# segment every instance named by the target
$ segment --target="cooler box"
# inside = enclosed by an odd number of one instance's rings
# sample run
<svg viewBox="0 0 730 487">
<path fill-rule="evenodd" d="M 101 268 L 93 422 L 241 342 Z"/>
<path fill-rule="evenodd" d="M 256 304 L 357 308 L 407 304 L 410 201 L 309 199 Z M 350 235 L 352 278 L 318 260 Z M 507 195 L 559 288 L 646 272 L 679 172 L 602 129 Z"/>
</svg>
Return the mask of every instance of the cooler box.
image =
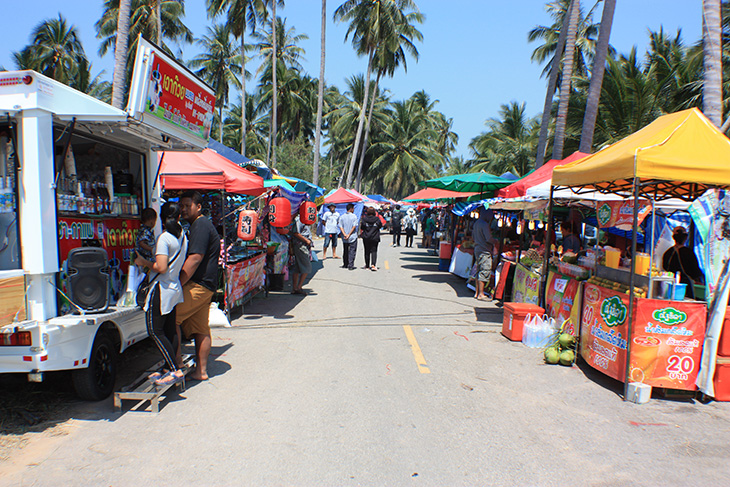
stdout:
<svg viewBox="0 0 730 487">
<path fill-rule="evenodd" d="M 720 335 L 717 354 L 724 357 L 730 357 L 730 306 L 726 311 L 725 318 L 723 323 L 723 327 Z"/>
<path fill-rule="evenodd" d="M 730 401 L 730 363 L 717 363 L 714 379 L 715 400 L 720 401 Z"/>
<path fill-rule="evenodd" d="M 439 261 L 439 271 L 444 271 L 448 272 L 449 271 L 450 263 L 451 262 L 450 258 L 440 258 Z"/>
<path fill-rule="evenodd" d="M 533 315 L 538 313 L 541 317 L 544 313 L 544 308 L 528 303 L 504 302 L 503 326 L 501 333 L 510 340 L 515 341 L 522 341 L 524 320 L 528 314 Z"/>
<path fill-rule="evenodd" d="M 451 259 L 451 243 L 447 242 L 440 242 L 439 249 L 439 258 L 442 259 Z"/>
</svg>

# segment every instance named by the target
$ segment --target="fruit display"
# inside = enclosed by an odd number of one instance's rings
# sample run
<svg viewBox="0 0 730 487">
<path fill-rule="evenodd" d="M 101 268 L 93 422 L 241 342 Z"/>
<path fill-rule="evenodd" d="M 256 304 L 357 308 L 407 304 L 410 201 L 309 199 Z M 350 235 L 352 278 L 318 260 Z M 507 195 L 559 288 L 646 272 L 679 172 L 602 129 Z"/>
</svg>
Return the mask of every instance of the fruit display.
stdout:
<svg viewBox="0 0 730 487">
<path fill-rule="evenodd" d="M 594 277 L 589 278 L 587 282 L 609 289 L 627 294 L 630 294 L 630 289 L 627 285 L 596 276 L 592 276 Z M 641 287 L 635 287 L 634 290 L 636 297 L 646 297 L 647 293 L 647 290 Z"/>
<path fill-rule="evenodd" d="M 525 254 L 521 256 L 520 263 L 527 267 L 541 266 L 543 262 L 543 256 L 535 249 L 529 249 L 523 253 Z"/>
<path fill-rule="evenodd" d="M 551 342 L 547 346 L 544 351 L 544 359 L 547 364 L 560 364 L 566 366 L 571 366 L 575 360 L 575 349 L 577 341 L 575 336 L 564 331 L 571 328 L 565 326 L 571 321 L 567 320 L 561 326 L 559 332 L 551 338 Z"/>
</svg>

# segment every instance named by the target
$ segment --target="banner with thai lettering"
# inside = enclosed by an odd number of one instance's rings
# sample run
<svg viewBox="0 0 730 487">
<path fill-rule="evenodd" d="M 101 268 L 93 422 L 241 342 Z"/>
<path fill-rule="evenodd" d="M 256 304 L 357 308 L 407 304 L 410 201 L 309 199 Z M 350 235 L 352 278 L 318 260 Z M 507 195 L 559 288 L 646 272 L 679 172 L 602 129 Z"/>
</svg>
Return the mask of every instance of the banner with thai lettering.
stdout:
<svg viewBox="0 0 730 487">
<path fill-rule="evenodd" d="M 244 297 L 253 290 L 264 285 L 264 267 L 266 259 L 266 254 L 261 254 L 238 263 L 226 266 L 227 274 L 226 296 L 225 301 L 228 308 L 241 304 Z"/>
<path fill-rule="evenodd" d="M 66 262 L 69 253 L 72 249 L 87 246 L 100 246 L 107 250 L 110 280 L 110 302 L 116 303 L 126 289 L 126 283 L 125 278 L 127 273 L 132 250 L 134 249 L 140 225 L 139 220 L 133 219 L 111 218 L 103 219 L 59 217 L 58 226 L 59 257 L 62 268 L 59 278 L 61 288 L 67 295 L 66 278 Z M 66 310 L 67 303 L 61 299 L 61 310 Z"/>
<path fill-rule="evenodd" d="M 512 302 L 539 304 L 539 289 L 540 275 L 526 268 L 525 266 L 518 264 L 515 269 L 512 294 Z"/>
<path fill-rule="evenodd" d="M 589 365 L 611 377 L 623 381 L 625 377 L 626 355 L 627 343 L 628 295 L 619 291 L 605 288 L 585 281 L 583 296 L 583 305 L 580 335 L 580 354 Z"/>
<path fill-rule="evenodd" d="M 630 348 L 630 375 L 631 381 L 644 383 L 656 387 L 686 390 L 696 390 L 695 382 L 699 369 L 706 324 L 707 305 L 701 302 L 657 300 L 651 299 L 638 299 L 636 309 L 636 319 L 634 323 Z"/>
<path fill-rule="evenodd" d="M 619 201 L 601 202 L 597 203 L 596 214 L 599 228 L 618 227 L 625 230 L 630 230 L 633 225 L 633 214 L 634 210 L 633 199 L 628 199 Z M 639 209 L 637 226 L 642 222 L 651 211 L 651 207 L 649 202 L 645 200 L 639 200 Z"/>
<path fill-rule="evenodd" d="M 580 316 L 582 296 L 582 282 L 570 277 L 551 271 L 548 273 L 546 300 L 546 309 L 548 316 L 554 318 L 559 325 L 568 320 L 570 322 L 565 326 L 564 331 L 575 335 L 577 332 Z"/>
<path fill-rule="evenodd" d="M 193 80 L 192 75 L 168 62 L 158 51 L 152 55 L 150 77 L 144 107 L 145 112 L 185 130 L 206 141 L 209 138 L 214 116 L 215 96 L 212 90 Z"/>
</svg>

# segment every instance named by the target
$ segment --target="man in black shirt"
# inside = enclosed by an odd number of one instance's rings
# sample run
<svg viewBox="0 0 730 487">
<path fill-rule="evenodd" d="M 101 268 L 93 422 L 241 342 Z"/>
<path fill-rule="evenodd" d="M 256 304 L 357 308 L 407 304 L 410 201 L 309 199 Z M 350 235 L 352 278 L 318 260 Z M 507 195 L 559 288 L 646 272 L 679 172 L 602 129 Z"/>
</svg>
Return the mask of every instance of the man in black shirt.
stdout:
<svg viewBox="0 0 730 487">
<path fill-rule="evenodd" d="M 176 306 L 176 321 L 185 337 L 191 337 L 195 340 L 196 360 L 196 368 L 191 374 L 191 378 L 199 380 L 208 380 L 207 363 L 211 345 L 211 334 L 209 324 L 209 310 L 212 297 L 215 291 L 218 278 L 218 263 L 220 252 L 220 238 L 213 224 L 202 213 L 202 196 L 199 192 L 191 191 L 183 194 L 180 200 L 181 214 L 190 224 L 187 256 L 180 274 L 180 281 L 183 287 L 184 302 Z"/>
</svg>

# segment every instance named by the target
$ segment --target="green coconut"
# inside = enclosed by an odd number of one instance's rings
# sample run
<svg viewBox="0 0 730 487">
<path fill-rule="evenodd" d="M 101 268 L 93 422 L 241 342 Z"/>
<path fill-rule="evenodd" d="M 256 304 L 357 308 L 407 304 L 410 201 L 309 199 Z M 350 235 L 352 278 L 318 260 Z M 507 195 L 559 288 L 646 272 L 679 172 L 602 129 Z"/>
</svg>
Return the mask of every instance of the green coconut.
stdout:
<svg viewBox="0 0 730 487">
<path fill-rule="evenodd" d="M 562 348 L 567 349 L 573 347 L 575 340 L 575 339 L 571 334 L 567 333 L 561 333 L 558 338 L 559 343 Z"/>
<path fill-rule="evenodd" d="M 560 351 L 555 347 L 550 347 L 545 350 L 544 354 L 545 362 L 549 364 L 558 364 L 560 357 Z"/>
<path fill-rule="evenodd" d="M 565 365 L 572 365 L 573 362 L 575 358 L 574 352 L 571 350 L 566 350 L 562 352 L 561 352 L 559 356 L 559 360 L 560 364 Z"/>
</svg>

